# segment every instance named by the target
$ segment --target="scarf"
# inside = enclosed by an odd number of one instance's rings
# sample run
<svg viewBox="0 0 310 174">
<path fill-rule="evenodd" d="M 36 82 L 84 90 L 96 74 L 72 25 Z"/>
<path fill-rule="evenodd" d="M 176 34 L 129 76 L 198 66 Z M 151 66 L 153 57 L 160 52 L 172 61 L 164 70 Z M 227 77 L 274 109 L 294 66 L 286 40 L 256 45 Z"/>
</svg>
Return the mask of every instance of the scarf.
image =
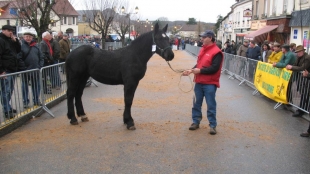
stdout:
<svg viewBox="0 0 310 174">
<path fill-rule="evenodd" d="M 46 43 L 48 45 L 51 56 L 53 56 L 53 51 L 51 46 L 49 40 L 43 38 L 43 39 Z"/>
</svg>

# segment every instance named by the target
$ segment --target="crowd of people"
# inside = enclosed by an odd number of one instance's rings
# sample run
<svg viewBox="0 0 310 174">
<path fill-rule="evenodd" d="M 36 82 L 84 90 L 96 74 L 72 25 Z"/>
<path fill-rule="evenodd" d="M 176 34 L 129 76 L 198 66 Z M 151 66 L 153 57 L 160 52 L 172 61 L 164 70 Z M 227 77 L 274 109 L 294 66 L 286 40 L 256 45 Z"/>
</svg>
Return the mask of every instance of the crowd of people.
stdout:
<svg viewBox="0 0 310 174">
<path fill-rule="evenodd" d="M 266 40 L 263 44 L 258 44 L 254 41 L 244 40 L 242 46 L 240 42 L 237 45 L 232 41 L 227 40 L 224 45 L 223 52 L 240 56 L 255 60 L 264 62 L 269 63 L 274 67 L 279 68 L 285 68 L 289 70 L 293 71 L 288 87 L 288 102 L 291 102 L 292 98 L 291 93 L 290 94 L 292 84 L 294 80 L 302 78 L 302 77 L 310 79 L 309 70 L 310 72 L 310 56 L 305 51 L 303 45 L 296 46 L 296 43 L 286 44 L 282 45 L 276 42 L 270 42 Z M 310 94 L 308 90 L 310 86 L 308 80 L 304 80 L 303 84 L 297 84 L 297 90 L 301 95 L 299 107 L 303 109 L 297 109 L 295 113 L 291 116 L 295 117 L 299 117 L 306 113 L 302 111 L 308 109 L 309 97 Z M 306 132 L 299 134 L 303 137 L 310 137 L 310 123 L 309 127 Z M 250 63 L 249 65 L 251 70 L 255 69 L 256 65 Z M 253 78 L 253 73 L 251 74 L 249 73 L 250 78 Z M 302 74 L 299 72 L 303 72 Z"/>
<path fill-rule="evenodd" d="M 0 34 L 0 47 L 1 45 L 0 53 L 1 57 L 0 66 L 0 75 L 8 75 L 12 73 L 27 70 L 41 69 L 43 67 L 52 65 L 60 62 L 64 62 L 70 51 L 71 45 L 67 34 L 60 31 L 53 39 L 52 33 L 47 31 L 42 34 L 42 41 L 38 44 L 33 33 L 26 31 L 20 41 L 13 33 L 14 29 L 11 25 L 4 25 Z M 51 88 L 55 88 L 56 90 L 60 90 L 62 84 L 61 81 L 58 66 L 54 66 L 51 71 L 46 69 L 42 72 L 43 81 L 43 85 L 41 88 L 39 81 L 39 71 L 31 71 L 28 73 L 22 73 L 21 78 L 23 107 L 28 108 L 30 104 L 28 86 L 31 85 L 32 93 L 33 105 L 42 105 L 40 99 L 40 92 L 42 87 L 44 94 L 51 94 L 52 92 Z M 11 105 L 11 98 L 14 90 L 15 76 L 11 75 L 12 76 L 5 76 L 0 79 L 1 90 L 0 94 L 1 96 L 1 102 L 4 114 L 7 119 L 14 118 L 16 111 Z M 62 66 L 62 71 L 64 74 L 64 69 Z"/>
</svg>

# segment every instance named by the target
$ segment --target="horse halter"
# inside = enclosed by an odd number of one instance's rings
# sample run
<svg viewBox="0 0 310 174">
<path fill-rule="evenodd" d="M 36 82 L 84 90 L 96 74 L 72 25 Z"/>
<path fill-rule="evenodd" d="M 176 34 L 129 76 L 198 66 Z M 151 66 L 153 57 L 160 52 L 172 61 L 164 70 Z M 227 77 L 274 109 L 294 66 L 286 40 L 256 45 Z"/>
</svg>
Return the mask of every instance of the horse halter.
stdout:
<svg viewBox="0 0 310 174">
<path fill-rule="evenodd" d="M 163 55 L 165 50 L 172 47 L 169 46 L 163 49 L 158 46 L 155 42 L 154 37 L 154 33 L 152 34 L 153 44 L 156 45 L 156 49 L 157 47 L 160 51 L 160 55 L 161 57 L 165 56 Z M 157 50 L 153 51 L 156 52 L 156 51 Z"/>
</svg>

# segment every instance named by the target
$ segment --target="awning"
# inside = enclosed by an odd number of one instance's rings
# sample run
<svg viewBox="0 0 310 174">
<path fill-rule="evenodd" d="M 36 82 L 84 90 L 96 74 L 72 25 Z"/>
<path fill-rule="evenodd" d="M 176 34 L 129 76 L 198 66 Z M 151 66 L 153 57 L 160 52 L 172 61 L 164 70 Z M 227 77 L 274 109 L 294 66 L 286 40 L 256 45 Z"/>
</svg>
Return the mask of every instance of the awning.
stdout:
<svg viewBox="0 0 310 174">
<path fill-rule="evenodd" d="M 245 39 L 254 40 L 265 40 L 267 37 L 268 33 L 273 30 L 279 27 L 277 26 L 279 25 L 266 25 L 266 26 L 258 30 L 254 31 L 251 33 L 244 36 Z M 254 38 L 259 37 L 261 38 L 259 39 L 258 38 L 256 39 Z M 263 39 L 264 37 L 265 39 Z"/>
<path fill-rule="evenodd" d="M 249 34 L 251 31 L 246 31 L 242 33 L 236 33 L 236 36 L 243 37 Z"/>
</svg>

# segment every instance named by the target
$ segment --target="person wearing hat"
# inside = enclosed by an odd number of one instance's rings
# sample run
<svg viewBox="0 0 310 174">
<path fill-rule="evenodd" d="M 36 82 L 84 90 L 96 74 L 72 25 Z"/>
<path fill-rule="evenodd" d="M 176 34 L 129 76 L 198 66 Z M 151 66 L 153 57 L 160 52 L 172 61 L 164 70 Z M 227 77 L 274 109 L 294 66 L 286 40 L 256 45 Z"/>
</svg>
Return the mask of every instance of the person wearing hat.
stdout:
<svg viewBox="0 0 310 174">
<path fill-rule="evenodd" d="M 244 44 L 240 46 L 237 52 L 238 57 L 239 56 L 246 57 L 246 53 L 249 45 L 249 41 L 248 40 L 244 40 L 243 43 Z"/>
<path fill-rule="evenodd" d="M 204 34 L 198 35 L 202 38 L 203 46 L 200 51 L 197 59 L 197 63 L 192 69 L 186 70 L 181 75 L 187 76 L 192 73 L 195 75 L 195 86 L 194 88 L 195 98 L 193 102 L 192 113 L 192 120 L 193 122 L 189 128 L 189 130 L 195 130 L 199 128 L 200 123 L 202 119 L 202 114 L 201 109 L 204 97 L 206 99 L 207 107 L 207 117 L 209 122 L 210 130 L 210 134 L 213 135 L 217 134 L 216 129 L 217 124 L 216 115 L 216 101 L 215 99 L 216 91 L 220 86 L 220 82 L 219 82 L 223 60 L 223 54 L 217 46 L 215 42 L 215 36 L 213 31 L 208 30 L 203 33 Z"/>
<path fill-rule="evenodd" d="M 268 63 L 272 64 L 275 63 L 279 62 L 282 56 L 283 56 L 283 52 L 281 50 L 281 45 L 279 43 L 275 42 L 273 44 L 273 51 L 269 57 L 268 58 Z"/>
<path fill-rule="evenodd" d="M 67 57 L 70 52 L 71 45 L 69 39 L 68 41 L 68 36 L 65 32 L 63 35 L 63 38 L 59 41 L 60 49 L 60 62 L 65 62 L 65 61 Z"/>
<path fill-rule="evenodd" d="M 17 55 L 20 51 L 21 50 L 21 46 L 19 41 L 13 34 L 14 29 L 12 26 L 8 25 L 4 25 L 3 27 L 2 25 L 2 31 L 0 34 L 0 56 L 1 54 L 0 61 L 0 75 L 11 74 L 9 73 L 17 72 L 18 70 L 18 60 Z M 11 107 L 10 102 L 11 98 L 14 88 L 15 76 L 8 76 L 0 79 L 1 89 L 0 88 L 1 94 L 1 103 L 3 107 L 4 116 L 7 118 L 13 118 L 15 113 L 16 113 L 16 110 Z"/>
<path fill-rule="evenodd" d="M 302 45 L 298 45 L 296 48 L 295 52 L 297 55 L 297 59 L 294 65 L 287 65 L 286 68 L 287 70 L 291 70 L 293 71 L 292 78 L 291 76 L 292 81 L 297 81 L 297 87 L 298 85 L 297 91 L 302 94 L 301 95 L 300 103 L 299 107 L 303 109 L 307 109 L 309 101 L 309 97 L 308 88 L 309 88 L 308 83 L 306 83 L 300 84 L 301 76 L 302 74 L 298 73 L 305 70 L 309 68 L 310 66 L 310 56 L 305 53 L 304 48 Z M 299 109 L 297 109 L 295 113 L 291 116 L 296 117 L 302 116 L 305 112 Z M 289 93 L 292 94 L 292 92 Z"/>
<path fill-rule="evenodd" d="M 24 62 L 26 67 L 25 70 L 39 69 L 43 67 L 44 63 L 44 58 L 43 54 L 37 45 L 33 38 L 34 38 L 35 35 L 29 32 L 25 32 L 23 35 L 22 45 L 21 47 L 21 51 L 18 55 L 19 58 Z M 40 92 L 39 73 L 37 72 L 33 72 L 31 73 L 23 73 L 22 76 L 22 95 L 24 108 L 28 108 L 30 103 L 28 96 L 29 96 L 29 89 L 28 91 L 29 81 L 31 84 L 33 99 L 33 105 L 40 106 L 41 104 L 39 97 L 40 96 Z"/>
<path fill-rule="evenodd" d="M 309 82 L 310 78 L 310 72 L 309 74 L 310 70 L 310 66 L 307 66 L 309 67 L 305 67 L 307 68 L 303 70 L 303 74 L 302 72 L 304 78 L 307 78 L 307 82 Z M 310 121 L 309 124 L 307 131 L 300 134 L 301 137 L 310 137 Z M 300 49 L 303 49 L 303 47 L 299 49 L 298 48 L 297 46 L 296 51 L 300 50 Z M 309 57 L 309 55 L 306 55 L 306 57 Z M 303 53 L 306 54 L 308 53 Z M 297 53 L 298 55 L 298 52 Z M 308 88 L 309 90 L 309 87 Z"/>
<path fill-rule="evenodd" d="M 283 54 L 279 62 L 277 63 L 273 63 L 273 67 L 282 68 L 286 67 L 288 65 L 292 65 L 294 64 L 296 60 L 296 56 L 290 51 L 290 46 L 286 44 L 285 43 L 282 47 L 282 50 Z"/>
</svg>

